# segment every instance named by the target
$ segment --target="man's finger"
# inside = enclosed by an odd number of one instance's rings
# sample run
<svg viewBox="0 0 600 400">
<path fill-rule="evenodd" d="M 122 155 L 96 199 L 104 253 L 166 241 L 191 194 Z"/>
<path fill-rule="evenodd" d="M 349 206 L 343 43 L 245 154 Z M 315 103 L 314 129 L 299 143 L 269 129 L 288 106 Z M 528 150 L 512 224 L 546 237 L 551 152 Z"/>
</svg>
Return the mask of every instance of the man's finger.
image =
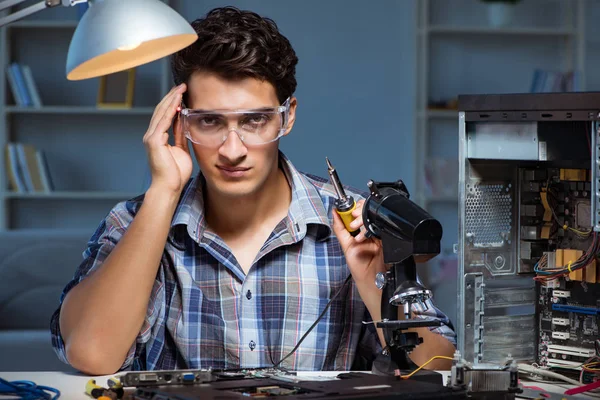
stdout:
<svg viewBox="0 0 600 400">
<path fill-rule="evenodd" d="M 172 89 L 162 100 L 156 108 L 153 117 L 151 121 L 149 130 L 150 134 L 154 133 L 158 129 L 158 125 L 163 121 L 165 114 L 169 112 L 170 107 L 175 97 L 181 99 L 181 95 L 185 90 L 185 83 Z"/>
<path fill-rule="evenodd" d="M 181 98 L 182 94 L 177 92 L 173 98 L 172 98 L 170 103 L 164 114 L 156 126 L 154 132 L 159 133 L 166 132 L 170 128 L 173 123 L 173 120 L 177 112 L 177 108 L 178 108 L 181 102 Z"/>
<path fill-rule="evenodd" d="M 334 210 L 333 215 L 333 230 L 341 244 L 344 251 L 350 244 L 353 238 L 350 234 L 346 229 L 340 216 Z"/>
<path fill-rule="evenodd" d="M 175 118 L 175 120 L 173 128 L 173 132 L 175 140 L 175 146 L 182 148 L 184 151 L 189 152 L 187 139 L 183 133 L 183 129 L 181 115 L 180 116 L 179 112 Z"/>
<path fill-rule="evenodd" d="M 355 242 L 360 243 L 364 242 L 367 239 L 365 235 L 365 232 L 362 228 L 360 232 L 357 236 L 354 237 Z"/>
<path fill-rule="evenodd" d="M 171 89 L 161 100 L 156 106 L 150 122 L 148 132 L 153 132 L 158 120 L 158 115 L 163 113 L 161 113 L 161 111 L 164 105 L 164 103 L 168 101 L 177 88 L 177 86 L 175 86 L 171 88 Z"/>
<path fill-rule="evenodd" d="M 352 212 L 352 215 L 355 219 L 356 218 L 362 215 L 363 206 L 365 201 L 363 200 L 361 200 L 356 203 L 356 207 L 355 208 Z"/>
<path fill-rule="evenodd" d="M 361 228 L 363 225 L 363 221 L 362 216 L 358 216 L 350 223 L 350 227 L 352 230 L 356 230 Z"/>
</svg>

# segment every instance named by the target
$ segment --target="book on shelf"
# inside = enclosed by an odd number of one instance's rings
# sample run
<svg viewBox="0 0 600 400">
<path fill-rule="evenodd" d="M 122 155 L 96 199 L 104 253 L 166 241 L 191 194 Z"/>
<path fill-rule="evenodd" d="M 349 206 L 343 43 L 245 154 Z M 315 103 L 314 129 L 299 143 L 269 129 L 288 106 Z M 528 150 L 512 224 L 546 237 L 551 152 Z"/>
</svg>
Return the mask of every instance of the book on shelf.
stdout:
<svg viewBox="0 0 600 400">
<path fill-rule="evenodd" d="M 457 159 L 435 158 L 431 158 L 427 160 L 425 167 L 426 195 L 431 198 L 458 198 L 458 186 L 459 164 Z"/>
<path fill-rule="evenodd" d="M 6 67 L 6 74 L 9 85 L 11 89 L 12 94 L 15 104 L 21 106 L 25 106 L 24 100 L 22 94 L 17 85 L 17 81 L 13 70 L 10 65 Z"/>
<path fill-rule="evenodd" d="M 6 167 L 10 190 L 18 193 L 35 192 L 43 192 L 48 193 L 54 190 L 53 185 L 44 153 L 40 150 L 38 150 L 32 145 L 14 142 L 15 143 L 8 143 L 6 149 Z"/>
<path fill-rule="evenodd" d="M 24 182 L 22 178 L 22 174 L 20 170 L 20 166 L 16 146 L 12 143 L 8 143 L 6 147 L 5 154 L 5 159 L 6 169 L 8 177 L 8 181 L 10 190 L 18 193 L 22 193 L 27 191 Z"/>
<path fill-rule="evenodd" d="M 42 103 L 38 89 L 32 73 L 30 67 L 27 65 L 22 65 L 22 69 L 27 89 L 31 97 L 32 103 L 34 107 L 38 108 L 42 107 Z"/>
<path fill-rule="evenodd" d="M 12 94 L 16 104 L 23 107 L 42 107 L 42 101 L 38 89 L 29 66 L 14 62 L 8 65 L 6 72 Z"/>
<path fill-rule="evenodd" d="M 578 91 L 578 73 L 575 71 L 570 71 L 564 72 L 551 70 L 535 69 L 533 75 L 530 90 L 531 93 L 545 93 L 568 92 Z"/>
</svg>

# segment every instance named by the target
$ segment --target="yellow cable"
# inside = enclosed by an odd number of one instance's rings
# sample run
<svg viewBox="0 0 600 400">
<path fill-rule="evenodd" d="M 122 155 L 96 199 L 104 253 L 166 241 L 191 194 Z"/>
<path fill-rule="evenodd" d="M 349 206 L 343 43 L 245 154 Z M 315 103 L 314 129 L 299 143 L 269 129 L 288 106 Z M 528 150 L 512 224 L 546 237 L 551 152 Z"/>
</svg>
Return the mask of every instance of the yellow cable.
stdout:
<svg viewBox="0 0 600 400">
<path fill-rule="evenodd" d="M 600 369 L 596 367 L 600 367 L 599 362 L 593 362 L 591 363 L 587 363 L 582 365 L 583 368 L 589 371 L 600 371 Z"/>
<path fill-rule="evenodd" d="M 573 272 L 571 269 L 572 261 L 569 261 L 568 266 L 568 270 L 569 272 Z"/>
<path fill-rule="evenodd" d="M 451 360 L 452 362 L 453 358 L 452 357 L 440 356 L 434 356 L 414 371 L 407 375 L 401 376 L 400 377 L 404 379 L 408 379 L 430 363 L 431 362 L 436 359 L 440 359 Z"/>
<path fill-rule="evenodd" d="M 591 231 L 582 231 L 572 228 L 567 228 L 575 233 L 586 237 L 590 235 Z"/>
<path fill-rule="evenodd" d="M 548 203 L 547 194 L 543 189 L 540 194 L 541 200 L 544 210 L 543 222 L 544 221 L 551 221 L 553 215 L 552 213 L 552 209 Z"/>
<path fill-rule="evenodd" d="M 565 230 L 569 230 L 583 236 L 589 236 L 591 233 L 591 231 L 581 231 L 574 228 L 569 227 L 565 224 L 561 227 Z"/>
</svg>

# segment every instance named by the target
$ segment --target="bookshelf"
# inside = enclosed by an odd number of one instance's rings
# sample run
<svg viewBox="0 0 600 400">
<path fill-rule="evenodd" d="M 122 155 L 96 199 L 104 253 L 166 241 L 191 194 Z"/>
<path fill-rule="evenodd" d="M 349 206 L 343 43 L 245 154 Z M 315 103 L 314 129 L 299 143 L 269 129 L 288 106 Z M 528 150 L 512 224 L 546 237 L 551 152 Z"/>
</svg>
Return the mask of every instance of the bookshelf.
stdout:
<svg viewBox="0 0 600 400">
<path fill-rule="evenodd" d="M 575 68 L 579 73 L 579 91 L 585 87 L 585 41 L 584 6 L 589 7 L 591 3 L 578 0 L 566 2 L 558 0 L 523 0 L 515 6 L 512 20 L 506 25 L 494 27 L 487 20 L 487 4 L 479 0 L 421 0 L 416 3 L 416 55 L 415 150 L 416 158 L 415 175 L 416 189 L 413 198 L 443 224 L 442 253 L 421 269 L 421 276 L 436 296 L 438 305 L 451 319 L 455 319 L 456 310 L 450 305 L 455 304 L 457 267 L 454 244 L 458 242 L 458 114 L 456 109 L 439 107 L 440 102 L 453 106 L 451 100 L 461 94 L 529 92 L 535 68 L 567 71 Z M 434 174 L 439 174 L 437 181 L 445 190 L 433 190 L 426 180 Z M 427 175 L 427 165 L 436 162 L 441 166 L 431 168 Z M 457 167 L 454 172 L 450 165 Z"/>
<path fill-rule="evenodd" d="M 69 115 L 74 114 L 123 115 L 142 115 L 151 116 L 154 111 L 154 107 L 137 107 L 129 109 L 104 109 L 93 106 L 44 106 L 40 108 L 30 107 L 6 106 L 6 114 L 64 114 Z"/>
<path fill-rule="evenodd" d="M 501 28 L 495 28 L 483 26 L 466 27 L 462 26 L 442 25 L 433 25 L 420 30 L 419 34 L 427 33 L 430 35 L 510 35 L 514 36 L 519 35 L 543 36 L 556 37 L 567 37 L 574 36 L 578 33 L 576 30 L 569 28 L 560 28 L 556 29 L 548 28 L 533 28 L 523 27 Z"/>
<path fill-rule="evenodd" d="M 134 106 L 130 109 L 102 109 L 96 107 L 99 79 L 67 81 L 65 70 L 66 57 L 71 37 L 78 24 L 78 15 L 74 7 L 59 7 L 43 11 L 0 29 L 0 57 L 3 67 L 0 73 L 0 164 L 3 172 L 0 176 L 0 232 L 5 233 L 77 231 L 91 234 L 110 209 L 118 202 L 134 197 L 144 192 L 151 180 L 142 140 L 155 106 L 171 87 L 168 57 L 136 68 Z M 8 143 L 16 142 L 31 145 L 44 152 L 54 187 L 52 192 L 17 192 L 10 190 L 6 172 L 5 149 Z M 42 107 L 19 106 L 13 97 L 6 73 L 6 65 L 16 61 L 30 67 L 42 101 Z"/>
<path fill-rule="evenodd" d="M 111 200 L 120 200 L 134 197 L 140 194 L 139 192 L 117 192 L 101 191 L 97 192 L 91 191 L 53 191 L 49 193 L 41 192 L 32 192 L 20 193 L 8 192 L 5 196 L 9 199 L 81 199 L 104 200 L 102 199 Z"/>
<path fill-rule="evenodd" d="M 416 49 L 417 93 L 415 120 L 417 164 L 415 170 L 417 187 L 414 197 L 416 201 L 445 222 L 444 226 L 457 226 L 458 208 L 458 173 L 449 179 L 449 186 L 455 189 L 436 194 L 428 186 L 426 176 L 426 164 L 436 158 L 453 160 L 458 158 L 458 113 L 455 109 L 429 108 L 432 100 L 451 100 L 460 94 L 529 92 L 535 68 L 561 69 L 565 71 L 575 69 L 579 72 L 578 81 L 579 91 L 585 87 L 584 55 L 585 28 L 583 7 L 588 3 L 582 0 L 563 2 L 559 0 L 523 0 L 514 7 L 513 19 L 506 26 L 494 27 L 489 25 L 486 18 L 487 4 L 478 0 L 423 0 L 416 3 Z M 457 233 L 447 228 L 443 248 L 449 251 L 457 241 Z"/>
</svg>

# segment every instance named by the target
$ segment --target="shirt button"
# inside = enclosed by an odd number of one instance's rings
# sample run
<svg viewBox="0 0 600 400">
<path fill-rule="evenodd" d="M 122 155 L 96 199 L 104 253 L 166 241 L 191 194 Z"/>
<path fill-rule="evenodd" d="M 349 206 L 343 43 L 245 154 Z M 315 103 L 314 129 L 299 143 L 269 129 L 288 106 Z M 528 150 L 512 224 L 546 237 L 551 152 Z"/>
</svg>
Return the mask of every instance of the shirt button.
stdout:
<svg viewBox="0 0 600 400">
<path fill-rule="evenodd" d="M 249 347 L 252 352 L 255 349 L 256 345 L 256 344 L 252 339 L 249 343 Z"/>
<path fill-rule="evenodd" d="M 249 301 L 252 297 L 252 294 L 250 290 L 248 290 L 246 294 L 246 297 Z"/>
</svg>

